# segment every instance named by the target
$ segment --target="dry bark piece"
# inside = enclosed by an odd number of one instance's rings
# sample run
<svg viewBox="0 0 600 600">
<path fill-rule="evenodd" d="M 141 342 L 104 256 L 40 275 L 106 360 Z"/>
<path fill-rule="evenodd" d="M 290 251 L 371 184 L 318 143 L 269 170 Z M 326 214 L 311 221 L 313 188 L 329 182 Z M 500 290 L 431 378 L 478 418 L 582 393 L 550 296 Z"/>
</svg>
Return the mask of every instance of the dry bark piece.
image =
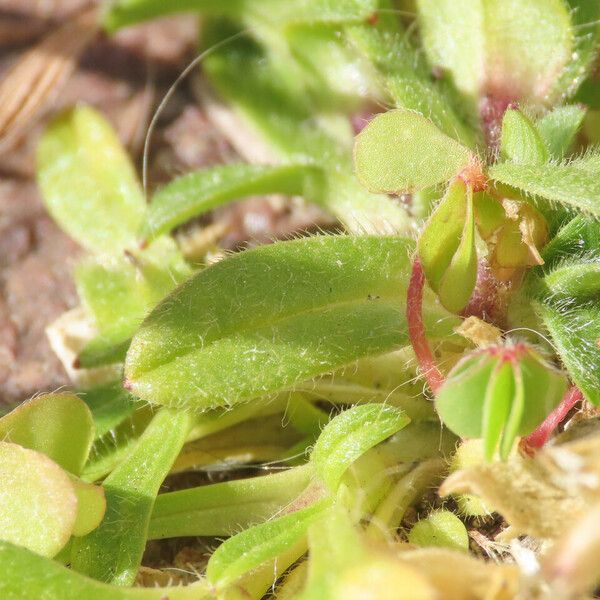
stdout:
<svg viewBox="0 0 600 600">
<path fill-rule="evenodd" d="M 98 28 L 95 11 L 90 9 L 46 36 L 35 46 L 24 54 L 6 76 L 0 86 L 0 153 L 9 150 L 19 136 L 50 103 L 75 69 L 80 56 L 96 34 Z"/>
</svg>

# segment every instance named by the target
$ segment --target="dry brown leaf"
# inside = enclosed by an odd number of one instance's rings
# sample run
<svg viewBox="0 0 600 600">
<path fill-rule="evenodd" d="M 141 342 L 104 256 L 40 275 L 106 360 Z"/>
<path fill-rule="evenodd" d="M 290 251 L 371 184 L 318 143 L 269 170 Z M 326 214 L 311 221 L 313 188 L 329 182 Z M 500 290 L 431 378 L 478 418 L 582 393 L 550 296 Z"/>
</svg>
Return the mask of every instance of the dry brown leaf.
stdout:
<svg viewBox="0 0 600 600">
<path fill-rule="evenodd" d="M 471 493 L 481 497 L 486 504 L 501 514 L 510 525 L 515 534 L 527 534 L 542 538 L 556 538 L 564 533 L 569 522 L 583 513 L 587 504 L 576 490 L 567 490 L 556 484 L 553 476 L 537 458 L 532 459 L 519 456 L 515 456 L 505 462 L 495 462 L 456 472 L 447 479 L 440 488 L 440 495 Z"/>
<path fill-rule="evenodd" d="M 62 86 L 73 72 L 82 53 L 96 34 L 98 27 L 95 10 L 90 10 L 67 22 L 58 29 L 45 36 L 38 44 L 24 54 L 9 72 L 0 85 L 0 153 L 9 150 L 23 131 L 29 127 L 60 91 Z"/>
</svg>

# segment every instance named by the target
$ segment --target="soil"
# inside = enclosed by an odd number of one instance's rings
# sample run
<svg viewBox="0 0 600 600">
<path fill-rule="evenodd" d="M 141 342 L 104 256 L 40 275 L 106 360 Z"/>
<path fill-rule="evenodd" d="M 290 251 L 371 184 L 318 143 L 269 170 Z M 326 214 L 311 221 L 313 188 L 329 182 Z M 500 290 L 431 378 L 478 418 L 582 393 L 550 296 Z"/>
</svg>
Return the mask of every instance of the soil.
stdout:
<svg viewBox="0 0 600 600">
<path fill-rule="evenodd" d="M 139 166 L 148 123 L 156 106 L 177 76 L 195 54 L 198 24 L 193 17 L 167 18 L 127 29 L 110 38 L 100 33 L 80 59 L 76 70 L 42 107 L 9 149 L 0 154 L 0 411 L 43 391 L 55 390 L 70 384 L 66 373 L 50 348 L 44 329 L 63 312 L 78 303 L 71 275 L 73 265 L 82 252 L 52 221 L 45 211 L 35 184 L 35 148 L 46 123 L 56 113 L 78 103 L 87 103 L 102 111 L 111 121 Z M 195 99 L 187 81 L 178 88 L 159 121 L 150 152 L 150 185 L 155 187 L 187 171 L 239 159 L 232 147 Z M 237 249 L 249 244 L 264 243 L 318 227 L 329 227 L 333 223 L 316 209 L 296 200 L 277 198 L 252 198 L 219 210 L 202 220 L 204 224 L 219 222 L 218 244 L 225 249 Z M 0 0 L 0 81 L 22 55 L 60 25 L 95 3 L 88 0 Z"/>
</svg>

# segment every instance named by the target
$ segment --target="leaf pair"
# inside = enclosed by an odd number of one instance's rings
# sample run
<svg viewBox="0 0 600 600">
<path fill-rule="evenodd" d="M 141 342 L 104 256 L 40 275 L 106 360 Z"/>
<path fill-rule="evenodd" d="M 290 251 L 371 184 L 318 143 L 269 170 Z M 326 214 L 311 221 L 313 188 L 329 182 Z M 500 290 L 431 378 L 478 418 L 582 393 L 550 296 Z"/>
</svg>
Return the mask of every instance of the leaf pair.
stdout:
<svg viewBox="0 0 600 600">
<path fill-rule="evenodd" d="M 513 346 L 491 347 L 466 356 L 452 369 L 436 397 L 436 408 L 443 422 L 455 433 L 463 437 L 483 437 L 485 458 L 490 461 L 498 450 L 502 459 L 506 459 L 512 448 L 516 437 L 526 435 L 534 430 L 560 401 L 566 389 L 566 378 L 544 361 L 539 354 L 520 342 Z"/>
<path fill-rule="evenodd" d="M 94 434 L 94 425 L 91 413 L 83 401 L 71 394 L 50 394 L 32 399 L 0 419 L 0 455 L 0 477 L 3 483 L 0 493 L 0 538 L 21 545 L 46 556 L 55 556 L 73 535 L 81 536 L 96 528 L 104 516 L 105 502 L 103 489 L 79 480 L 90 450 Z"/>
</svg>

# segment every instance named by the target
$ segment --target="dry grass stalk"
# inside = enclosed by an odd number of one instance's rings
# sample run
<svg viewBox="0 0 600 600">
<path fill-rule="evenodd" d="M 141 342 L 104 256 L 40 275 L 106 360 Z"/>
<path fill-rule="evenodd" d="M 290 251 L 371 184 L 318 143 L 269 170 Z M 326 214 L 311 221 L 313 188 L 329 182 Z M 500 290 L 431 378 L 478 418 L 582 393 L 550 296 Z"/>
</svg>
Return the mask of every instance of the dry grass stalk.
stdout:
<svg viewBox="0 0 600 600">
<path fill-rule="evenodd" d="M 10 149 L 20 136 L 35 120 L 57 95 L 74 70 L 81 55 L 95 36 L 98 28 L 95 10 L 89 10 L 50 33 L 20 58 L 0 84 L 0 154 Z"/>
</svg>

